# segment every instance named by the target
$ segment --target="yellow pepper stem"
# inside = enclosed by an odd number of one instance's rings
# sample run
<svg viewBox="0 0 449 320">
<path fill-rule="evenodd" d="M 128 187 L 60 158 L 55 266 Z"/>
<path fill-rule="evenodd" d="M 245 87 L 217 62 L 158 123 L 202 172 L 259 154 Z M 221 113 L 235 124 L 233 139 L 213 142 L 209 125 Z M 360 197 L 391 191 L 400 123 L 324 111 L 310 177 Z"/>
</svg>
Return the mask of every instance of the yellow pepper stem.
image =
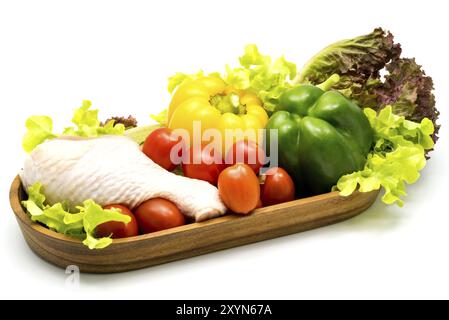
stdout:
<svg viewBox="0 0 449 320">
<path fill-rule="evenodd" d="M 212 106 L 213 106 L 223 114 L 229 112 L 237 115 L 241 115 L 246 113 L 245 107 L 240 103 L 240 99 L 238 95 L 234 93 L 229 93 L 231 94 L 225 95 L 219 94 L 211 97 L 210 102 Z"/>
</svg>

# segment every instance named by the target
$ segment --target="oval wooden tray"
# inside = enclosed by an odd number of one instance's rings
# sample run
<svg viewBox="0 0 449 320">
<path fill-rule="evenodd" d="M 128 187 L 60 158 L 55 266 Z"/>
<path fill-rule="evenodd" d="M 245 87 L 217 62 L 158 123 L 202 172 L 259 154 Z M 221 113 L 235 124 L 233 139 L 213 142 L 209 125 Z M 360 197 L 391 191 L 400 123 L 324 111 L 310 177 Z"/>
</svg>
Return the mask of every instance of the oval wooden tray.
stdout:
<svg viewBox="0 0 449 320">
<path fill-rule="evenodd" d="M 114 240 L 109 247 L 99 250 L 90 250 L 82 244 L 80 240 L 54 232 L 32 221 L 19 202 L 27 198 L 18 176 L 13 181 L 10 191 L 10 202 L 24 237 L 30 248 L 38 255 L 44 259 L 56 265 L 64 268 L 70 265 L 77 265 L 82 272 L 97 273 L 109 273 L 127 271 L 164 263 L 268 239 L 299 232 L 335 223 L 353 217 L 370 207 L 377 197 L 378 192 L 364 193 L 357 192 L 348 197 L 342 197 L 336 192 L 316 196 L 258 209 L 248 216 L 229 215 L 199 223 L 194 223 L 171 229 L 130 238 Z"/>
</svg>

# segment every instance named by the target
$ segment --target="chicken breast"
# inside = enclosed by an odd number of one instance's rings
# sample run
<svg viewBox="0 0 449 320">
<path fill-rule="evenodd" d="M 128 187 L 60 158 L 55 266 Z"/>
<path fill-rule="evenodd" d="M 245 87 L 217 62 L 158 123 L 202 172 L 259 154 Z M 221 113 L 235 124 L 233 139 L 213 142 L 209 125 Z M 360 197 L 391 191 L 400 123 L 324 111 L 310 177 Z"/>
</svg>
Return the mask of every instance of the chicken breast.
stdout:
<svg viewBox="0 0 449 320">
<path fill-rule="evenodd" d="M 176 175 L 167 171 L 155 163 L 139 150 L 139 146 L 126 136 L 110 136 L 88 139 L 55 139 L 44 143 L 36 147 L 27 157 L 20 175 L 22 182 L 26 189 L 36 182 L 40 182 L 43 187 L 49 204 L 65 201 L 72 207 L 79 205 L 88 198 L 101 205 L 114 204 L 123 204 L 132 209 L 147 200 L 159 197 L 167 199 L 175 203 L 182 213 L 199 221 L 222 215 L 226 212 L 226 208 L 220 199 L 217 188 L 206 182 Z"/>
</svg>

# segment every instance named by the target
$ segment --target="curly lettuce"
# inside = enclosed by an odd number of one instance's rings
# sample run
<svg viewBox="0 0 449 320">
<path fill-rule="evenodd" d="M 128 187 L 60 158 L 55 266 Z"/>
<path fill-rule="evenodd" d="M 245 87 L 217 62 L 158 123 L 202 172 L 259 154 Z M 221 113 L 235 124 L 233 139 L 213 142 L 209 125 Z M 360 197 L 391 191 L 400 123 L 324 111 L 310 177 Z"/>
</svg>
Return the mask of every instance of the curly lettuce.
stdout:
<svg viewBox="0 0 449 320">
<path fill-rule="evenodd" d="M 287 89 L 291 87 L 290 80 L 293 80 L 297 72 L 296 64 L 286 60 L 283 56 L 274 60 L 269 55 L 262 55 L 255 44 L 250 44 L 245 47 L 244 55 L 239 58 L 240 67 L 231 69 L 228 65 L 226 72 L 225 81 L 238 89 L 249 90 L 255 92 L 262 101 L 265 109 L 270 112 L 274 111 L 278 103 L 280 95 Z"/>
<path fill-rule="evenodd" d="M 30 152 L 38 145 L 42 143 L 47 140 L 57 137 L 57 135 L 53 133 L 53 122 L 51 118 L 47 116 L 32 116 L 27 119 L 25 124 L 27 131 L 23 138 L 22 143 L 22 147 L 26 152 Z"/>
<path fill-rule="evenodd" d="M 282 57 L 273 60 L 270 56 L 261 54 L 256 45 L 250 44 L 245 47 L 244 54 L 239 59 L 240 66 L 232 68 L 227 64 L 225 73 L 223 75 L 217 72 L 208 74 L 208 76 L 218 77 L 224 80 L 227 85 L 243 90 L 250 90 L 257 94 L 263 103 L 263 107 L 269 112 L 274 111 L 281 93 L 291 86 L 291 82 L 297 74 L 297 69 L 295 64 Z M 173 76 L 169 78 L 168 91 L 171 93 L 185 81 L 195 79 L 205 75 L 203 71 L 199 71 L 197 74 L 191 74 L 177 73 Z"/>
<path fill-rule="evenodd" d="M 439 125 L 437 121 L 440 113 L 435 106 L 435 98 L 433 92 L 433 82 L 431 77 L 427 76 L 415 59 L 401 58 L 401 45 L 394 42 L 394 36 L 389 32 L 378 28 L 369 34 L 346 40 L 342 40 L 330 45 L 319 52 L 307 62 L 295 79 L 295 83 L 308 83 L 317 84 L 322 82 L 333 74 L 340 74 L 341 81 L 332 88 L 340 91 L 345 95 L 353 100 L 362 108 L 368 107 L 378 111 L 390 104 L 394 113 L 403 116 L 407 119 L 418 122 L 425 118 L 431 119 L 435 129 L 432 137 L 435 143 L 438 138 Z M 385 70 L 385 78 L 381 77 L 381 72 Z"/>
<path fill-rule="evenodd" d="M 161 126 L 166 126 L 168 125 L 167 121 L 168 115 L 168 109 L 163 109 L 162 111 L 157 114 L 152 114 L 151 113 L 150 118 L 155 121 Z"/>
<path fill-rule="evenodd" d="M 95 233 L 95 228 L 99 225 L 106 222 L 113 221 L 128 223 L 132 220 L 130 217 L 121 213 L 118 209 L 105 210 L 92 200 L 85 200 L 82 206 L 77 207 L 78 212 L 69 212 L 66 205 L 62 203 L 53 204 L 52 206 L 45 204 L 45 196 L 42 190 L 42 185 L 38 182 L 28 188 L 28 200 L 22 201 L 22 204 L 30 215 L 32 220 L 41 223 L 50 229 L 60 233 L 78 237 L 84 239 L 82 243 L 90 249 L 101 249 L 107 247 L 112 243 L 112 239 L 109 237 L 96 238 Z"/>
<path fill-rule="evenodd" d="M 57 137 L 61 135 L 88 137 L 96 137 L 102 135 L 124 135 L 125 127 L 122 123 L 116 124 L 114 119 L 109 120 L 103 126 L 98 118 L 98 110 L 90 110 L 91 102 L 88 100 L 84 100 L 81 107 L 76 109 L 72 118 L 72 122 L 75 126 L 66 127 L 61 134 L 55 134 L 53 131 L 53 122 L 51 118 L 47 116 L 31 116 L 26 121 L 26 125 L 27 131 L 24 136 L 22 142 L 23 149 L 27 152 L 31 152 L 36 146 L 46 141 Z"/>
<path fill-rule="evenodd" d="M 386 66 L 387 73 L 382 85 L 366 91 L 376 95 L 376 109 L 378 110 L 380 106 L 391 105 L 395 114 L 402 115 L 408 119 L 413 121 L 418 122 L 425 118 L 429 119 L 434 123 L 435 130 L 432 136 L 435 143 L 438 138 L 438 133 L 440 126 L 437 122 L 440 113 L 435 106 L 436 101 L 433 92 L 433 81 L 431 77 L 427 76 L 421 66 L 416 63 L 415 59 L 402 58 L 394 60 Z"/>
<path fill-rule="evenodd" d="M 345 84 L 364 84 L 368 78 L 377 78 L 381 69 L 390 61 L 394 58 L 399 56 L 401 52 L 401 48 L 399 44 L 395 44 L 393 40 L 393 36 L 390 32 L 386 32 L 379 27 L 370 33 L 350 39 L 341 40 L 327 46 L 310 59 L 304 66 L 299 73 L 296 81 L 300 83 L 307 82 L 316 83 L 320 83 L 324 81 L 332 74 L 337 73 L 344 79 L 339 85 Z"/>
<path fill-rule="evenodd" d="M 368 192 L 382 188 L 386 191 L 381 200 L 387 204 L 397 203 L 400 207 L 404 204 L 401 197 L 406 196 L 406 184 L 416 183 L 420 176 L 419 171 L 423 169 L 426 164 L 425 151 L 433 148 L 434 144 L 432 137 L 434 130 L 433 122 L 425 117 L 420 123 L 406 120 L 404 116 L 394 115 L 392 106 L 387 106 L 378 113 L 374 110 L 369 108 L 364 109 L 364 113 L 368 118 L 374 131 L 375 143 L 372 151 L 368 156 L 364 169 L 341 177 L 337 183 L 336 187 L 343 196 L 351 195 L 358 187 L 360 192 Z"/>
<path fill-rule="evenodd" d="M 120 116 L 114 116 L 107 119 L 103 124 L 103 121 L 100 125 L 100 126 L 104 126 L 112 120 L 115 122 L 111 122 L 115 125 L 119 124 L 123 124 L 126 130 L 133 128 L 136 128 L 138 125 L 137 119 L 131 115 L 128 115 L 128 117 Z"/>
</svg>

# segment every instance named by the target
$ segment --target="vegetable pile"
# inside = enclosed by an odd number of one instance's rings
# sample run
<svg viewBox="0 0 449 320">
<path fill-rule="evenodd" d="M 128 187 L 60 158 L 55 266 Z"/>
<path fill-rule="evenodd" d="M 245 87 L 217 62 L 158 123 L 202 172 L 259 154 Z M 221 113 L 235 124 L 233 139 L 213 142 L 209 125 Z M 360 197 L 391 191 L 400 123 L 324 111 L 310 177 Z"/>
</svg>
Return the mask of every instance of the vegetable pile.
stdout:
<svg viewBox="0 0 449 320">
<path fill-rule="evenodd" d="M 72 119 L 74 126 L 68 127 L 60 134 L 54 133 L 52 119 L 46 116 L 32 116 L 26 122 L 27 132 L 23 139 L 23 148 L 31 154 L 38 144 L 63 136 L 98 137 L 106 135 L 125 135 L 141 145 L 142 153 L 161 169 L 176 175 L 206 182 L 215 187 L 224 206 L 236 214 L 249 214 L 256 208 L 273 205 L 303 197 L 334 191 L 346 197 L 355 191 L 366 192 L 383 189 L 383 202 L 402 206 L 407 184 L 416 183 L 438 138 L 439 125 L 432 80 L 414 60 L 401 57 L 401 45 L 394 42 L 392 33 L 376 29 L 369 34 L 331 44 L 312 57 L 301 70 L 283 57 L 277 59 L 261 54 L 255 45 L 247 45 L 237 67 L 227 65 L 224 73 L 199 71 L 195 74 L 177 73 L 169 79 L 168 90 L 172 95 L 171 103 L 166 110 L 150 117 L 159 124 L 150 126 L 139 126 L 133 117 L 112 117 L 102 123 L 98 118 L 98 110 L 90 110 L 91 103 L 86 101 L 76 110 Z M 120 203 L 97 203 L 95 199 L 87 199 L 73 210 L 69 203 L 46 203 L 45 186 L 38 182 L 27 189 L 29 198 L 22 203 L 34 220 L 58 232 L 82 238 L 88 248 L 104 248 L 112 243 L 112 239 L 153 232 L 183 225 L 192 221 L 180 208 L 185 198 L 176 203 L 161 196 L 147 199 L 132 209 Z M 277 143 L 273 149 L 271 134 L 274 130 Z M 215 210 L 209 218 L 223 214 Z M 277 155 L 278 164 L 269 163 Z M 227 140 L 229 132 L 234 134 Z"/>
</svg>

